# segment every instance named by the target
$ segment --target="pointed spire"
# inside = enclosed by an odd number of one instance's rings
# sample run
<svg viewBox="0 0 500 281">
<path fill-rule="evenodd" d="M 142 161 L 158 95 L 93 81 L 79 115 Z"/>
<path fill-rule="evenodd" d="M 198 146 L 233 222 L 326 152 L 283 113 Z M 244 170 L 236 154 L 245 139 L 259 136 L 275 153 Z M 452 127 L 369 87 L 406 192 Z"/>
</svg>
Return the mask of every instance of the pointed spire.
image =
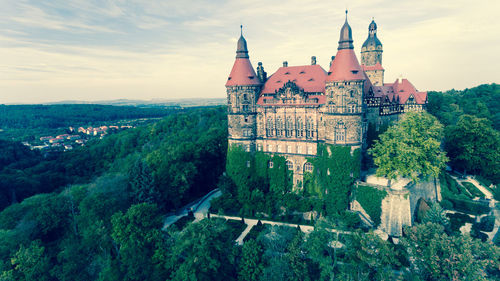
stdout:
<svg viewBox="0 0 500 281">
<path fill-rule="evenodd" d="M 348 22 L 347 18 L 348 10 L 346 10 L 346 17 L 345 22 L 341 30 L 340 35 L 338 50 L 345 49 L 354 49 L 352 35 L 352 30 Z"/>
<path fill-rule="evenodd" d="M 248 54 L 247 43 L 245 39 L 242 34 L 242 25 L 240 25 L 240 37 L 237 44 L 237 49 L 236 54 L 237 52 L 236 58 L 249 58 Z"/>
</svg>

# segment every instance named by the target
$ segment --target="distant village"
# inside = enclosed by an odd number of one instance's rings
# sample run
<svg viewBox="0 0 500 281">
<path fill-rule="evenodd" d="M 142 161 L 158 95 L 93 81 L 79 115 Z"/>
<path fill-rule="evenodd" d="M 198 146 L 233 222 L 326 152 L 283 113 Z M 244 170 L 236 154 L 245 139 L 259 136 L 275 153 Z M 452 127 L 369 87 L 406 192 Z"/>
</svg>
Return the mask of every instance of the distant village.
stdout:
<svg viewBox="0 0 500 281">
<path fill-rule="evenodd" d="M 68 133 L 55 136 L 43 136 L 35 143 L 23 142 L 23 144 L 31 148 L 45 151 L 66 151 L 71 150 L 75 147 L 80 146 L 84 146 L 86 142 L 93 138 L 99 138 L 101 139 L 108 134 L 114 133 L 126 129 L 133 128 L 136 126 L 126 125 L 109 125 L 111 126 L 89 127 L 86 128 L 82 127 L 68 127 Z"/>
</svg>

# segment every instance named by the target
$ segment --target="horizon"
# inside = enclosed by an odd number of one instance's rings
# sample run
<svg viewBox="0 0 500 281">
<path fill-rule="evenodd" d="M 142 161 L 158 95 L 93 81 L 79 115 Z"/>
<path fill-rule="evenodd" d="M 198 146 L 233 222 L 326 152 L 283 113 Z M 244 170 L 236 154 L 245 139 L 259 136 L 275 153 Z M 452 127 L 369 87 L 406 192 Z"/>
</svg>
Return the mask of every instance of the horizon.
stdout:
<svg viewBox="0 0 500 281">
<path fill-rule="evenodd" d="M 0 65 L 0 104 L 32 104 L 58 102 L 66 100 L 90 102 L 121 99 L 135 100 L 217 98 L 225 98 L 226 94 L 224 85 L 233 63 L 241 24 L 248 44 L 250 59 L 254 68 L 260 60 L 269 76 L 286 61 L 292 66 L 309 64 L 311 56 L 316 56 L 319 64 L 327 71 L 330 59 L 337 51 L 339 33 L 345 18 L 345 7 L 349 10 L 348 19 L 353 31 L 356 56 L 360 61 L 360 47 L 368 35 L 368 26 L 373 16 L 378 26 L 378 35 L 384 47 L 383 65 L 386 70 L 386 82 L 392 82 L 402 75 L 422 91 L 441 91 L 470 88 L 483 84 L 499 83 L 500 71 L 491 62 L 500 60 L 500 54 L 496 50 L 500 43 L 497 33 L 500 27 L 495 14 L 500 4 L 478 1 L 471 5 L 464 1 L 423 1 L 415 5 L 410 2 L 380 0 L 367 4 L 362 1 L 349 2 L 349 5 L 334 5 L 317 1 L 288 1 L 287 5 L 265 1 L 211 2 L 193 1 L 188 5 L 181 1 L 117 4 L 113 2 L 81 1 L 40 3 L 33 1 L 12 2 L 0 0 L 5 8 L 1 10 L 0 55 L 3 59 Z"/>
</svg>

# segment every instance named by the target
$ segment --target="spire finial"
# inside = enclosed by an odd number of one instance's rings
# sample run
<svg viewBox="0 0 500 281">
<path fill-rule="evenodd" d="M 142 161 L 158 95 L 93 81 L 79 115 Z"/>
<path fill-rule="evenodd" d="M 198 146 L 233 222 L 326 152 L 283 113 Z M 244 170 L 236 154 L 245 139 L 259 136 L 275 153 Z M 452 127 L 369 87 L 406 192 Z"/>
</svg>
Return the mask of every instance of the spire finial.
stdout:
<svg viewBox="0 0 500 281">
<path fill-rule="evenodd" d="M 242 37 L 242 25 L 240 25 L 240 34 Z"/>
<path fill-rule="evenodd" d="M 347 20 L 348 10 L 346 8 L 345 12 L 346 16 L 346 22 Z"/>
</svg>

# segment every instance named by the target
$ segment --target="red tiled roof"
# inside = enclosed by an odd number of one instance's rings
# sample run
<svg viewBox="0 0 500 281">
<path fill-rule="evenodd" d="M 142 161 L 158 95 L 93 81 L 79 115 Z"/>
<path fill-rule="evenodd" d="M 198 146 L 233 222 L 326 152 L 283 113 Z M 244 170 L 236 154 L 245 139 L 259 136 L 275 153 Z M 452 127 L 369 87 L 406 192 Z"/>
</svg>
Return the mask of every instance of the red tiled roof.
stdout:
<svg viewBox="0 0 500 281">
<path fill-rule="evenodd" d="M 282 87 L 286 82 L 291 81 L 304 90 L 304 92 L 319 92 L 324 93 L 325 89 L 325 80 L 327 73 L 320 65 L 307 65 L 303 66 L 280 67 L 274 74 L 270 76 L 264 85 L 262 93 L 273 93 Z"/>
<path fill-rule="evenodd" d="M 376 64 L 371 66 L 361 65 L 361 67 L 362 67 L 364 71 L 375 70 L 384 70 L 384 69 L 381 65 L 380 63 L 376 63 Z"/>
<path fill-rule="evenodd" d="M 333 61 L 329 71 L 329 75 L 327 76 L 326 81 L 341 81 L 362 80 L 366 80 L 363 70 L 359 64 L 353 49 L 339 49 Z"/>
<path fill-rule="evenodd" d="M 427 92 L 418 92 L 416 88 L 406 79 L 402 79 L 400 82 L 398 78 L 394 83 L 386 83 L 382 86 L 373 86 L 372 88 L 375 97 L 381 97 L 388 96 L 389 100 L 398 99 L 400 104 L 405 104 L 410 96 L 413 95 L 417 104 L 425 104 L 427 97 Z"/>
<path fill-rule="evenodd" d="M 255 85 L 260 85 L 261 83 L 254 70 L 249 59 L 247 58 L 236 58 L 235 62 L 232 69 L 225 86 L 234 86 Z"/>
<path fill-rule="evenodd" d="M 326 96 L 324 95 L 310 95 L 309 94 L 308 99 L 309 102 L 299 103 L 282 103 L 281 99 L 274 100 L 274 96 L 261 96 L 258 100 L 257 104 L 263 106 L 297 106 L 314 105 L 318 105 L 325 104 L 326 100 Z M 277 103 L 273 103 L 272 100 L 278 101 Z M 318 102 L 313 102 L 315 100 Z"/>
</svg>

